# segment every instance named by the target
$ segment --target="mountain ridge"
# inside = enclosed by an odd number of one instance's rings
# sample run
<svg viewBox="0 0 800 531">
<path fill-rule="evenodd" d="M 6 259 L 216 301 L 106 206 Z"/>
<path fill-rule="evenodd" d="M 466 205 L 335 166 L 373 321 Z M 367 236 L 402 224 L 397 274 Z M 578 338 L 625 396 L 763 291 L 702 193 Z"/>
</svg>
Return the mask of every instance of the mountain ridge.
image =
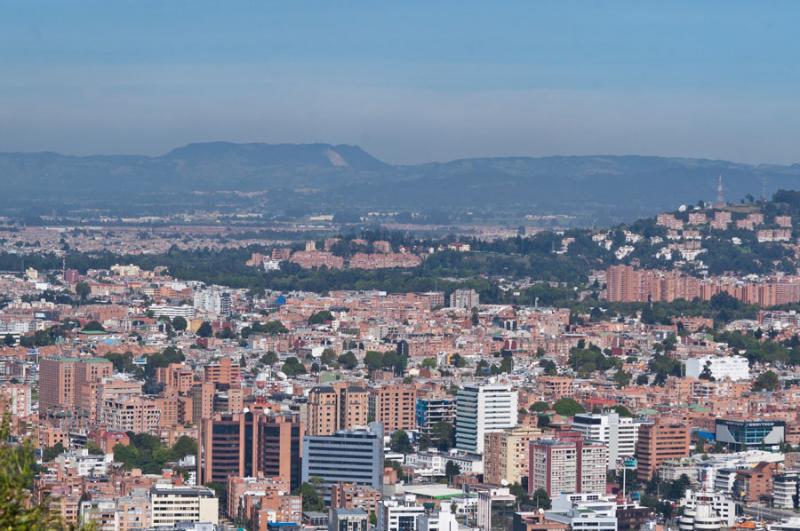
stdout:
<svg viewBox="0 0 800 531">
<path fill-rule="evenodd" d="M 187 192 L 240 191 L 268 191 L 269 201 L 258 205 L 205 198 L 202 208 L 258 208 L 271 213 L 358 212 L 387 210 L 417 212 L 446 211 L 453 219 L 499 217 L 515 219 L 528 215 L 553 214 L 575 217 L 579 224 L 625 221 L 684 203 L 715 199 L 717 179 L 722 174 L 729 201 L 785 189 L 800 188 L 800 165 L 752 164 L 713 159 L 648 155 L 578 155 L 479 157 L 410 165 L 395 165 L 384 162 L 356 145 L 319 143 L 301 144 L 241 143 L 216 141 L 189 143 L 157 156 L 135 155 L 64 155 L 54 152 L 0 152 L 0 181 L 7 193 L 0 195 L 0 212 L 12 212 L 24 208 L 78 209 L 113 210 L 121 204 L 132 212 L 151 212 L 161 209 L 195 209 L 199 204 L 186 198 Z"/>
</svg>

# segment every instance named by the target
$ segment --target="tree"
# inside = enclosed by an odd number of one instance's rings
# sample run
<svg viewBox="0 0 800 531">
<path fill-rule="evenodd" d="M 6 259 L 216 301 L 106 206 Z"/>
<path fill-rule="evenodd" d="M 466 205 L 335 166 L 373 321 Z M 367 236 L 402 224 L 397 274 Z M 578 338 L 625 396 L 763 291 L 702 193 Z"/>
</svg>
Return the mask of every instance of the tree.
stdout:
<svg viewBox="0 0 800 531">
<path fill-rule="evenodd" d="M 626 386 L 630 383 L 631 375 L 620 368 L 616 372 L 613 378 L 615 383 L 616 383 L 617 387 L 622 388 Z"/>
<path fill-rule="evenodd" d="M 79 298 L 82 303 L 86 301 L 91 293 L 91 288 L 87 282 L 83 281 L 77 283 L 75 288 L 76 294 Z"/>
<path fill-rule="evenodd" d="M 348 370 L 352 370 L 358 366 L 358 361 L 355 355 L 352 351 L 348 351 L 338 357 L 338 362 L 340 366 Z"/>
<path fill-rule="evenodd" d="M 101 332 L 105 331 L 105 330 L 101 323 L 95 320 L 89 322 L 81 329 L 85 332 Z"/>
<path fill-rule="evenodd" d="M 513 358 L 510 356 L 504 356 L 501 361 L 499 369 L 500 373 L 511 373 L 513 369 Z"/>
<path fill-rule="evenodd" d="M 324 508 L 324 501 L 318 492 L 318 488 L 321 484 L 320 478 L 316 477 L 311 477 L 308 482 L 303 482 L 296 493 L 302 497 L 302 508 L 304 512 L 313 511 L 322 511 Z"/>
<path fill-rule="evenodd" d="M 434 369 L 437 367 L 437 363 L 436 358 L 430 357 L 426 358 L 424 358 L 421 363 L 421 367 L 430 369 Z"/>
<path fill-rule="evenodd" d="M 537 401 L 530 406 L 529 410 L 532 412 L 542 412 L 547 411 L 550 407 L 548 403 L 546 402 L 541 401 Z"/>
<path fill-rule="evenodd" d="M 278 362 L 278 354 L 273 351 L 268 351 L 266 354 L 262 355 L 259 361 L 261 364 L 268 365 L 273 365 Z"/>
<path fill-rule="evenodd" d="M 471 313 L 471 322 L 472 326 L 478 326 L 480 322 L 479 316 L 478 309 L 477 307 L 473 307 Z"/>
<path fill-rule="evenodd" d="M 622 405 L 617 405 L 612 408 L 620 417 L 633 417 L 634 415 L 629 409 Z"/>
<path fill-rule="evenodd" d="M 572 417 L 577 414 L 581 413 L 585 413 L 585 409 L 575 400 L 567 397 L 563 397 L 554 403 L 553 408 L 558 414 L 567 417 Z"/>
<path fill-rule="evenodd" d="M 323 324 L 332 321 L 334 318 L 331 312 L 326 310 L 322 310 L 311 315 L 308 320 L 308 324 L 312 325 Z"/>
<path fill-rule="evenodd" d="M 545 414 L 539 414 L 537 417 L 537 427 L 542 428 L 546 428 L 550 426 L 551 420 L 549 415 Z"/>
<path fill-rule="evenodd" d="M 51 461 L 63 453 L 66 450 L 61 442 L 57 442 L 54 446 L 50 447 L 44 449 L 42 453 L 42 459 L 45 463 Z"/>
<path fill-rule="evenodd" d="M 451 460 L 448 460 L 445 467 L 445 476 L 448 481 L 448 483 L 452 482 L 453 477 L 458 476 L 461 472 L 461 467 L 455 462 Z"/>
<path fill-rule="evenodd" d="M 699 379 L 701 379 L 713 382 L 715 379 L 712 372 L 711 365 L 711 361 L 707 361 L 704 366 L 702 370 L 698 376 Z"/>
<path fill-rule="evenodd" d="M 437 444 L 437 448 L 442 451 L 447 451 L 455 445 L 455 429 L 452 423 L 441 421 L 443 422 L 438 422 L 431 427 L 431 439 Z"/>
<path fill-rule="evenodd" d="M 769 370 L 759 375 L 753 383 L 752 388 L 755 391 L 760 391 L 764 390 L 769 391 L 774 391 L 778 389 L 780 384 L 778 376 L 774 371 Z"/>
<path fill-rule="evenodd" d="M 188 323 L 186 319 L 181 316 L 176 316 L 172 321 L 172 325 L 175 331 L 184 331 L 188 328 Z"/>
<path fill-rule="evenodd" d="M 338 366 L 338 359 L 335 351 L 327 347 L 323 352 L 320 359 L 321 363 L 330 367 L 334 367 L 334 368 Z"/>
<path fill-rule="evenodd" d="M 390 448 L 395 452 L 406 454 L 410 453 L 413 449 L 413 448 L 408 435 L 404 430 L 397 430 L 390 436 Z"/>
<path fill-rule="evenodd" d="M 27 440 L 20 444 L 12 444 L 8 442 L 11 436 L 9 418 L 5 416 L 0 427 L 0 529 L 17 530 L 57 529 L 62 527 L 55 514 L 51 514 L 47 505 L 32 503 L 29 488 L 33 483 L 36 467 L 36 460 L 32 446 Z"/>
<path fill-rule="evenodd" d="M 384 361 L 383 363 L 384 356 L 381 352 L 375 351 L 367 351 L 364 358 L 364 362 L 366 366 L 370 372 L 380 369 L 384 366 Z"/>
<path fill-rule="evenodd" d="M 280 370 L 289 377 L 296 376 L 302 374 L 306 374 L 306 370 L 304 365 L 295 357 L 288 357 Z"/>
<path fill-rule="evenodd" d="M 200 326 L 197 331 L 197 336 L 204 338 L 210 338 L 213 334 L 213 330 L 210 322 L 204 321 Z"/>
<path fill-rule="evenodd" d="M 542 488 L 538 488 L 532 495 L 531 500 L 535 507 L 539 509 L 547 510 L 551 508 L 551 501 L 548 495 L 546 490 Z"/>
<path fill-rule="evenodd" d="M 7 347 L 11 347 L 15 345 L 16 341 L 13 336 L 9 333 L 4 336 L 4 343 Z"/>
</svg>

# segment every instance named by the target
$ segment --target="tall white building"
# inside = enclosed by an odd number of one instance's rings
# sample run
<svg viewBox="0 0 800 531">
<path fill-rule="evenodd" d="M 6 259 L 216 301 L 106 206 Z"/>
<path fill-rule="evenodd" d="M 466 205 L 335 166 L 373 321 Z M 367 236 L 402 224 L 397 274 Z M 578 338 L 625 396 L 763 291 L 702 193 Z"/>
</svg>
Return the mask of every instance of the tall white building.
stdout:
<svg viewBox="0 0 800 531">
<path fill-rule="evenodd" d="M 599 414 L 579 414 L 574 416 L 572 429 L 583 434 L 586 439 L 599 441 L 606 444 L 608 451 L 608 468 L 611 470 L 616 469 L 622 459 L 632 457 L 635 452 L 635 448 L 638 437 L 638 430 L 640 423 L 629 417 L 621 417 L 615 411 Z"/>
<path fill-rule="evenodd" d="M 700 356 L 702 357 L 690 358 L 685 361 L 686 377 L 699 378 L 707 365 L 712 376 L 717 381 L 727 379 L 733 381 L 746 380 L 750 379 L 749 361 L 744 357 L 740 356 Z"/>
<path fill-rule="evenodd" d="M 709 529 L 708 525 L 717 525 L 716 530 L 720 527 L 733 527 L 736 523 L 736 504 L 729 494 L 721 492 L 702 492 L 687 490 L 680 504 L 684 509 L 684 513 L 679 522 L 680 529 L 686 531 L 694 529 Z"/>
<path fill-rule="evenodd" d="M 518 398 L 517 391 L 513 390 L 510 384 L 501 384 L 492 383 L 484 385 L 470 384 L 464 386 L 458 391 L 456 399 L 456 447 L 465 451 L 482 454 L 484 450 L 484 437 L 486 433 L 515 427 L 518 422 Z"/>
</svg>

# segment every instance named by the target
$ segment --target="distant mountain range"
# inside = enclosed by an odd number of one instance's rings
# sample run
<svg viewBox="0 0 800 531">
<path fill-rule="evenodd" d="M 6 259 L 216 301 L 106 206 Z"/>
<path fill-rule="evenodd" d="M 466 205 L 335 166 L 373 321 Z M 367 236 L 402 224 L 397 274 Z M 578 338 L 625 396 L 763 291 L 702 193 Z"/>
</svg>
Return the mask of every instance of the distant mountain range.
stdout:
<svg viewBox="0 0 800 531">
<path fill-rule="evenodd" d="M 750 165 L 714 160 L 641 156 L 578 156 L 477 158 L 407 166 L 386 164 L 356 146 L 321 144 L 241 144 L 213 142 L 190 144 L 156 157 L 125 155 L 68 156 L 55 153 L 0 153 L 0 212 L 13 215 L 56 214 L 86 210 L 129 215 L 205 209 L 236 210 L 259 210 L 268 215 L 298 216 L 313 213 L 356 214 L 374 210 L 420 213 L 434 219 L 449 219 L 453 221 L 522 219 L 526 215 L 571 215 L 577 225 L 602 224 L 629 220 L 700 200 L 714 201 L 718 176 L 722 175 L 727 199 L 737 201 L 749 194 L 756 197 L 780 189 L 800 189 L 800 165 Z"/>
</svg>

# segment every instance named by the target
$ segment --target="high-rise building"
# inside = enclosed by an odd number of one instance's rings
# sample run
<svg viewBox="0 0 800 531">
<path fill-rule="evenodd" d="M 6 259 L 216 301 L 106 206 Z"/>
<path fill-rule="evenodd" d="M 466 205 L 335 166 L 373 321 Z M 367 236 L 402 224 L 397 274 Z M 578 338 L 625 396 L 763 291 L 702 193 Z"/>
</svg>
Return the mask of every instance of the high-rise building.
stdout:
<svg viewBox="0 0 800 531">
<path fill-rule="evenodd" d="M 329 385 L 314 387 L 309 393 L 307 409 L 307 426 L 309 435 L 330 435 L 342 429 L 352 429 L 366 426 L 368 422 L 369 410 L 369 391 L 365 388 L 342 382 Z"/>
<path fill-rule="evenodd" d="M 341 430 L 331 435 L 306 436 L 303 440 L 302 481 L 305 482 L 314 476 L 320 478 L 326 487 L 342 482 L 364 485 L 380 490 L 383 485 L 384 454 L 383 445 L 383 429 L 380 423 L 370 423 L 367 429 Z"/>
<path fill-rule="evenodd" d="M 465 451 L 482 454 L 484 450 L 485 433 L 516 427 L 518 420 L 518 399 L 517 392 L 513 390 L 510 384 L 497 384 L 493 383 L 484 385 L 470 384 L 463 386 L 458 392 L 456 398 L 456 447 Z"/>
<path fill-rule="evenodd" d="M 560 494 L 583 493 L 605 493 L 607 466 L 607 449 L 605 444 L 595 441 L 585 440 L 579 432 L 563 432 L 558 435 L 559 439 L 542 439 L 532 442 L 530 446 L 529 476 L 528 483 L 529 492 L 533 493 L 538 489 L 544 489 L 551 498 Z"/>
<path fill-rule="evenodd" d="M 456 289 L 450 296 L 450 307 L 454 308 L 471 309 L 479 306 L 479 296 L 478 292 L 472 289 Z"/>
<path fill-rule="evenodd" d="M 241 368 L 237 363 L 233 363 L 230 358 L 226 357 L 208 364 L 204 368 L 204 381 L 213 383 L 217 386 L 221 386 L 225 388 L 239 384 L 241 377 Z"/>
<path fill-rule="evenodd" d="M 370 397 L 370 410 L 375 421 L 382 423 L 387 434 L 400 430 L 410 431 L 416 428 L 415 408 L 416 404 L 416 388 L 409 384 L 389 384 L 372 389 Z"/>
<path fill-rule="evenodd" d="M 300 485 L 300 463 L 302 452 L 303 424 L 295 417 L 272 416 L 262 413 L 247 412 L 238 414 L 224 413 L 215 415 L 202 423 L 201 440 L 201 453 L 198 464 L 202 481 L 226 482 L 229 476 L 250 477 L 260 474 L 267 477 L 278 478 L 294 489 Z"/>
<path fill-rule="evenodd" d="M 639 428 L 635 454 L 638 462 L 637 467 L 637 478 L 642 481 L 648 481 L 652 478 L 660 464 L 666 460 L 683 458 L 689 455 L 690 441 L 690 432 L 686 424 L 678 420 L 659 416 L 652 424 L 642 424 Z"/>
<path fill-rule="evenodd" d="M 541 437 L 542 432 L 539 428 L 527 426 L 519 426 L 514 428 L 489 433 L 485 434 L 484 471 L 484 482 L 491 484 L 522 484 L 522 478 L 528 476 L 529 458 L 529 449 L 531 441 L 535 440 Z"/>
<path fill-rule="evenodd" d="M 206 522 L 212 524 L 218 524 L 219 500 L 210 488 L 198 486 L 178 486 L 158 484 L 152 487 L 150 496 L 151 508 L 150 522 L 153 528 L 175 528 L 178 523 Z"/>
<path fill-rule="evenodd" d="M 437 424 L 443 422 L 453 424 L 455 417 L 455 400 L 449 397 L 426 397 L 417 399 L 415 411 L 417 428 L 421 435 L 429 437 L 434 443 L 439 441 L 434 440 L 435 435 L 432 428 Z"/>
<path fill-rule="evenodd" d="M 72 358 L 60 357 L 42 359 L 39 364 L 40 395 L 39 399 L 40 411 L 44 412 L 50 410 L 74 410 L 83 406 L 90 407 L 94 402 L 96 390 L 91 384 L 99 383 L 103 378 L 110 377 L 113 372 L 113 365 L 109 360 L 102 358 Z"/>
<path fill-rule="evenodd" d="M 608 468 L 613 470 L 619 466 L 620 460 L 634 456 L 638 434 L 638 428 L 640 423 L 629 417 L 621 417 L 615 411 L 599 414 L 579 414 L 574 416 L 573 420 L 572 429 L 581 433 L 587 439 L 599 441 L 607 445 L 608 449 Z"/>
</svg>

